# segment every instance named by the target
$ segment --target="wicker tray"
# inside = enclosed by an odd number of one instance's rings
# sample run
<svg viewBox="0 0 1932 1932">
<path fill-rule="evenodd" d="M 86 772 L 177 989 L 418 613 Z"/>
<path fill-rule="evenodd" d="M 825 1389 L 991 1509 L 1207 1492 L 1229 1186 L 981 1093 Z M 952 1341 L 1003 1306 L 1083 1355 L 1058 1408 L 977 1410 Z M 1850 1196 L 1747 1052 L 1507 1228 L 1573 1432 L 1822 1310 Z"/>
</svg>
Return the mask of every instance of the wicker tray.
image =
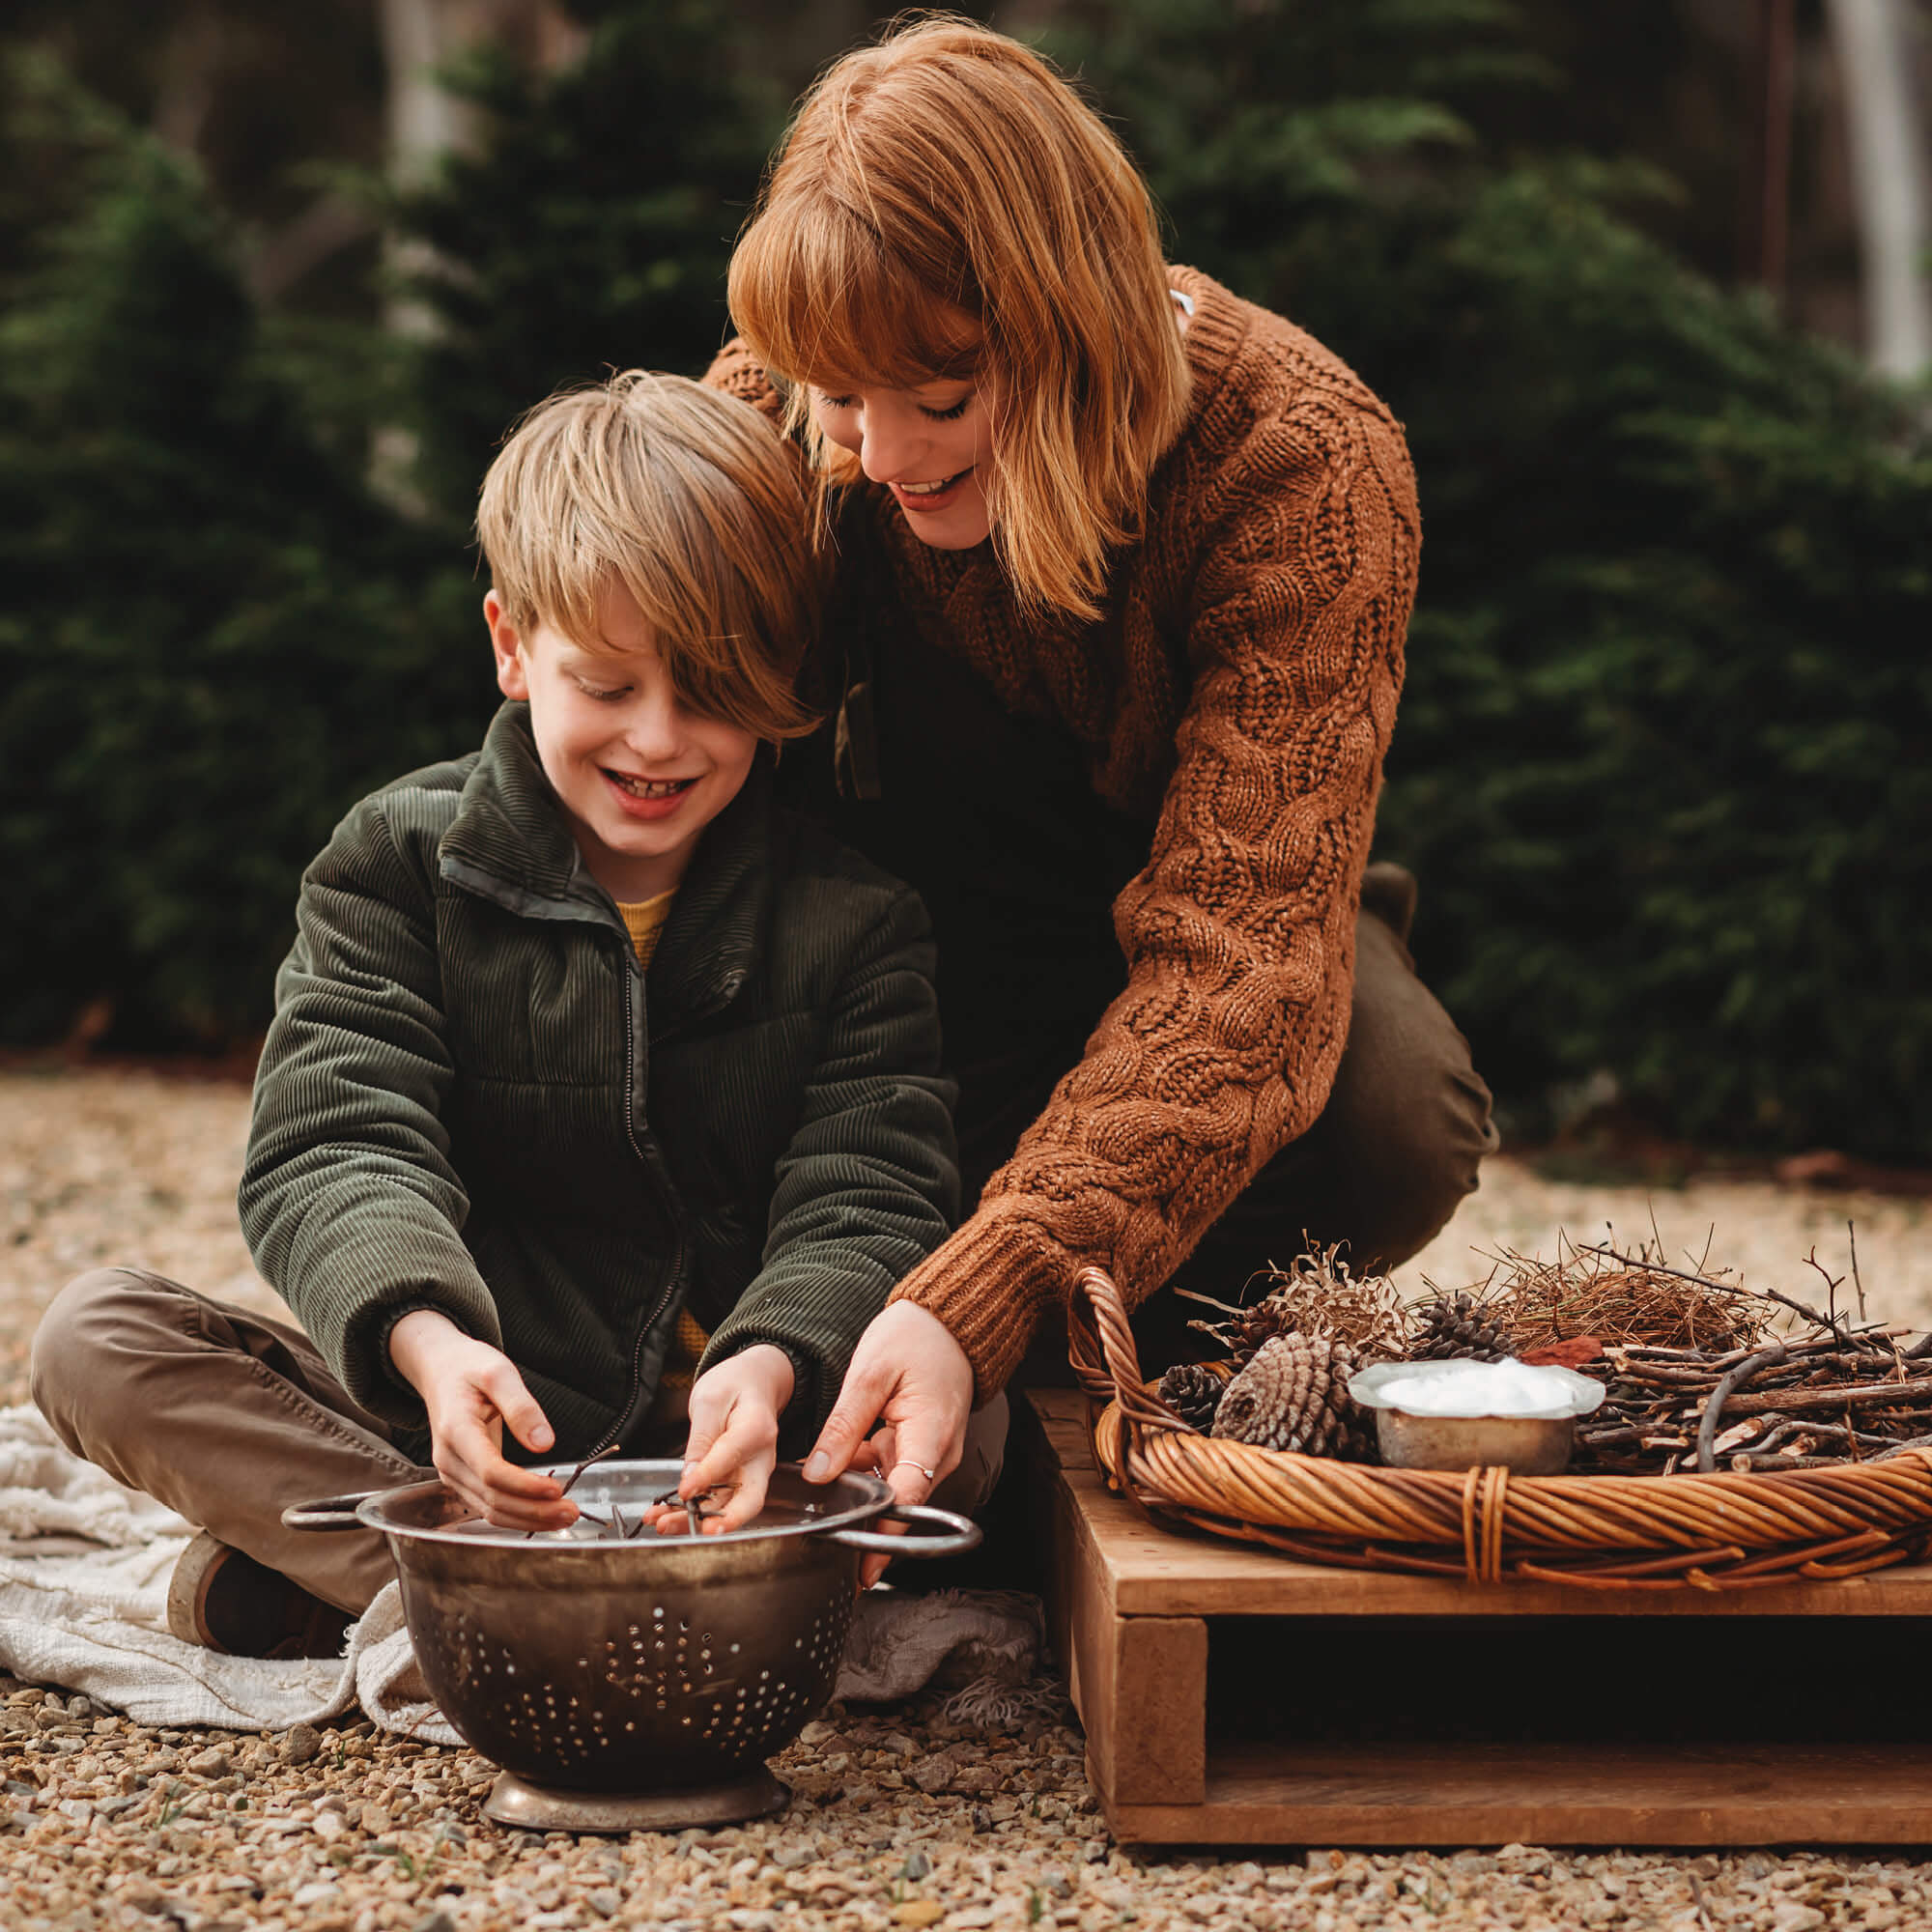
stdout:
<svg viewBox="0 0 1932 1932">
<path fill-rule="evenodd" d="M 1844 1578 L 1920 1556 L 1932 1539 L 1932 1457 L 1914 1449 L 1883 1462 L 1785 1473 L 1516 1477 L 1498 1466 L 1455 1472 L 1398 1470 L 1279 1452 L 1200 1435 L 1168 1409 L 1142 1376 L 1124 1302 L 1108 1273 L 1089 1266 L 1075 1278 L 1068 1321 L 1070 1360 L 1090 1405 L 1096 1461 L 1111 1482 L 1158 1519 L 1269 1547 L 1315 1563 L 1456 1577 L 1494 1584 L 1517 1577 L 1607 1590 L 1671 1589 L 1737 1590 L 1806 1578 Z"/>
</svg>

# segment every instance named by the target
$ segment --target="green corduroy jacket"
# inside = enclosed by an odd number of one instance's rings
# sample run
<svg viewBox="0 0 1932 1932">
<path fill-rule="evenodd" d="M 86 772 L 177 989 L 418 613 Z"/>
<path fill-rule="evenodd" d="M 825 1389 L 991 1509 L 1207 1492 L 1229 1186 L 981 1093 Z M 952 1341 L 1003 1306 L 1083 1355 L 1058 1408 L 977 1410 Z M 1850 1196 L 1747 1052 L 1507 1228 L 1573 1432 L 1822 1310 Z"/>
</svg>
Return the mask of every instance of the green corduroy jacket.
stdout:
<svg viewBox="0 0 1932 1932">
<path fill-rule="evenodd" d="M 359 1404 L 408 1432 L 425 1428 L 424 1406 L 387 1360 L 387 1333 L 404 1311 L 431 1306 L 511 1356 L 554 1427 L 559 1459 L 629 1438 L 649 1405 L 681 1305 L 712 1332 L 704 1367 L 758 1341 L 786 1349 L 799 1374 L 782 1438 L 795 1449 L 828 1414 L 858 1335 L 904 1272 L 942 1243 L 957 1214 L 951 1085 L 942 1076 L 930 927 L 915 893 L 772 804 L 765 762 L 703 835 L 645 973 L 611 898 L 589 875 L 535 753 L 525 704 L 501 708 L 477 753 L 403 778 L 355 806 L 302 878 L 296 943 L 276 978 L 276 1011 L 260 1065 L 240 1208 L 253 1255 Z"/>
</svg>

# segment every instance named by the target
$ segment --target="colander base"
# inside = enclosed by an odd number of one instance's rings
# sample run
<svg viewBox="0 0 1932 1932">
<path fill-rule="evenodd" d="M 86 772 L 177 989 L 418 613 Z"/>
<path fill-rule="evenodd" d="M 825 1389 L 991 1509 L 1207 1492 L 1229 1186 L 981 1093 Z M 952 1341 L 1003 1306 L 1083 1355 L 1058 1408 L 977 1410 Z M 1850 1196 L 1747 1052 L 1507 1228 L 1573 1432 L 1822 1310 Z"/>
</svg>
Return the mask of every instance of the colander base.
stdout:
<svg viewBox="0 0 1932 1932">
<path fill-rule="evenodd" d="M 482 1806 L 484 1815 L 497 1823 L 527 1830 L 619 1834 L 637 1831 L 664 1832 L 742 1822 L 782 1810 L 791 1799 L 788 1787 L 760 1765 L 733 1779 L 710 1785 L 645 1794 L 566 1791 L 539 1786 L 507 1770 L 500 1772 Z"/>
</svg>

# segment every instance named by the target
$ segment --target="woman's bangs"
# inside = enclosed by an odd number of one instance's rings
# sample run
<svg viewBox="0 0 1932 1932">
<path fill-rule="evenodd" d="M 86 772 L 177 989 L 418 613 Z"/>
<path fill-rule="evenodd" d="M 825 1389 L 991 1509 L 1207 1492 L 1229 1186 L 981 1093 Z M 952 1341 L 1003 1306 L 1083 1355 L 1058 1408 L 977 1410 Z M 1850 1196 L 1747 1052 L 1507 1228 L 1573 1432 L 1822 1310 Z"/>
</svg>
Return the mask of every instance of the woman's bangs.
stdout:
<svg viewBox="0 0 1932 1932">
<path fill-rule="evenodd" d="M 983 342 L 977 318 L 923 282 L 869 226 L 824 197 L 811 204 L 772 207 L 748 235 L 733 265 L 731 305 L 737 327 L 770 370 L 787 381 L 836 392 L 869 385 L 911 389 L 938 380 L 965 380 L 978 372 Z"/>
</svg>

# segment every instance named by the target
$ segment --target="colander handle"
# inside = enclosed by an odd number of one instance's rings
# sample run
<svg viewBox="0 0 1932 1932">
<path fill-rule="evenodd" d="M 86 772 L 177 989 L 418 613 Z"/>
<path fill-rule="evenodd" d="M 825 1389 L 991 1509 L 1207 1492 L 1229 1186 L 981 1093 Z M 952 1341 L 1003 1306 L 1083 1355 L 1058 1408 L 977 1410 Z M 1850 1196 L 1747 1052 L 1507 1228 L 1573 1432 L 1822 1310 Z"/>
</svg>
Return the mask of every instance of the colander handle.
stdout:
<svg viewBox="0 0 1932 1932">
<path fill-rule="evenodd" d="M 978 1547 L 983 1538 L 980 1526 L 961 1514 L 925 1505 L 895 1504 L 882 1512 L 878 1520 L 899 1520 L 910 1524 L 934 1524 L 943 1533 L 902 1536 L 863 1529 L 841 1529 L 828 1532 L 833 1540 L 852 1548 L 894 1556 L 935 1556 L 958 1554 Z"/>
<path fill-rule="evenodd" d="M 308 1531 L 334 1531 L 354 1529 L 361 1526 L 355 1511 L 358 1504 L 381 1492 L 372 1492 L 314 1500 L 287 1506 L 280 1515 L 284 1527 Z"/>
</svg>

